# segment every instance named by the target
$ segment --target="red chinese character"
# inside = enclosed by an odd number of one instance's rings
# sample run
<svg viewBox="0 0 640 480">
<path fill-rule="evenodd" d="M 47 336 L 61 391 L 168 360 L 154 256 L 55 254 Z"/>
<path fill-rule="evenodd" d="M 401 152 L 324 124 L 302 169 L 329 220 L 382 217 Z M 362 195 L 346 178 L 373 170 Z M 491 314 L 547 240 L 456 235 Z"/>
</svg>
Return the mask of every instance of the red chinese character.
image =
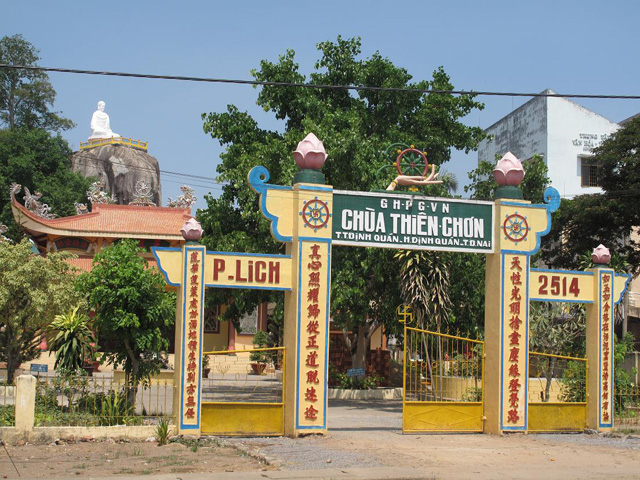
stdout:
<svg viewBox="0 0 640 480">
<path fill-rule="evenodd" d="M 193 408 L 188 408 L 186 413 L 186 417 L 190 419 L 196 418 L 195 417 L 195 413 Z"/>
<path fill-rule="evenodd" d="M 317 400 L 317 396 L 316 391 L 314 387 L 307 387 L 305 394 L 305 400 L 311 402 L 316 402 Z"/>
<path fill-rule="evenodd" d="M 603 307 L 604 312 L 609 312 L 610 308 L 610 307 L 609 303 L 605 303 Z M 604 315 L 603 316 L 604 318 Z"/>
<path fill-rule="evenodd" d="M 306 362 L 306 366 L 311 367 L 318 367 L 317 360 L 318 355 L 317 351 L 312 351 L 307 354 Z"/>
<path fill-rule="evenodd" d="M 197 341 L 192 340 L 188 342 L 188 346 L 189 350 L 195 351 L 197 349 L 198 345 Z"/>
<path fill-rule="evenodd" d="M 609 407 L 608 401 L 606 401 L 602 403 L 602 409 L 605 411 L 609 410 L 608 409 L 608 405 Z"/>
<path fill-rule="evenodd" d="M 511 294 L 511 300 L 520 301 L 521 299 L 520 291 L 519 287 L 515 286 L 513 286 Z"/>
<path fill-rule="evenodd" d="M 197 309 L 198 307 L 198 299 L 191 299 L 190 302 L 189 308 L 193 309 Z"/>
<path fill-rule="evenodd" d="M 516 407 L 518 406 L 519 394 L 518 392 L 511 392 L 509 398 L 509 403 L 511 407 Z"/>
<path fill-rule="evenodd" d="M 604 412 L 603 415 L 603 422 L 607 422 L 609 421 L 610 417 L 608 412 Z"/>
<path fill-rule="evenodd" d="M 195 371 L 197 367 L 196 363 L 194 362 L 189 362 L 187 366 L 187 370 L 190 371 Z"/>
<path fill-rule="evenodd" d="M 190 256 L 190 261 L 193 263 L 198 263 L 199 261 L 199 256 L 198 252 L 192 252 Z"/>
<path fill-rule="evenodd" d="M 608 275 L 604 275 L 602 278 L 604 283 L 609 283 L 609 281 L 610 277 Z"/>
<path fill-rule="evenodd" d="M 510 340 L 510 344 L 511 346 L 515 345 L 519 345 L 519 341 L 521 336 L 517 331 L 513 331 L 509 336 Z"/>
<path fill-rule="evenodd" d="M 511 423 L 516 423 L 519 421 L 519 417 L 518 413 L 516 409 L 509 410 L 508 417 L 507 421 Z"/>
<path fill-rule="evenodd" d="M 197 297 L 199 294 L 198 290 L 198 286 L 192 286 L 190 290 L 190 296 L 193 297 Z"/>
<path fill-rule="evenodd" d="M 320 310 L 318 304 L 313 303 L 315 304 L 312 304 L 308 305 L 307 310 L 308 308 L 308 316 L 311 317 L 316 318 L 320 315 Z"/>
<path fill-rule="evenodd" d="M 309 370 L 311 371 L 307 371 L 307 383 L 310 384 L 317 384 L 319 383 L 318 376 L 318 371 L 316 370 Z"/>
<path fill-rule="evenodd" d="M 520 258 L 518 257 L 514 257 L 511 261 L 511 270 L 516 270 L 521 271 L 522 269 L 520 265 Z"/>
<path fill-rule="evenodd" d="M 509 391 L 512 392 L 518 392 L 520 389 L 521 385 L 518 379 L 516 378 L 512 379 L 511 379 L 509 383 Z"/>
<path fill-rule="evenodd" d="M 315 244 L 311 246 L 311 248 L 312 252 L 309 257 L 312 259 L 319 259 L 322 257 L 321 256 L 318 252 L 319 248 L 320 250 L 320 245 Z"/>
<path fill-rule="evenodd" d="M 318 300 L 319 294 L 319 288 L 313 288 L 308 291 L 307 300 L 307 301 L 312 302 L 318 303 L 320 301 Z"/>
<path fill-rule="evenodd" d="M 196 381 L 195 374 L 194 372 L 188 372 L 187 377 L 187 382 L 191 383 Z"/>
<path fill-rule="evenodd" d="M 512 314 L 519 315 L 520 311 L 520 302 L 512 302 L 510 305 L 510 313 Z"/>
<path fill-rule="evenodd" d="M 316 341 L 317 337 L 316 335 L 310 335 L 308 338 L 307 348 L 318 348 L 318 345 Z"/>
<path fill-rule="evenodd" d="M 513 285 L 522 285 L 520 273 L 518 272 L 513 272 L 510 278 Z"/>
<path fill-rule="evenodd" d="M 190 320 L 189 323 L 189 328 L 195 330 L 197 328 L 198 324 L 197 320 Z"/>
<path fill-rule="evenodd" d="M 510 365 L 509 370 L 509 376 L 514 377 L 518 377 L 520 376 L 518 364 L 516 363 L 514 363 Z"/>
<path fill-rule="evenodd" d="M 195 361 L 196 355 L 195 357 L 195 353 L 194 351 L 190 351 L 192 352 L 190 353 L 188 358 L 190 359 L 188 360 Z"/>
<path fill-rule="evenodd" d="M 197 331 L 193 330 L 190 330 L 188 334 L 188 338 L 192 340 L 197 340 Z"/>
<path fill-rule="evenodd" d="M 190 271 L 192 272 L 190 273 L 197 273 L 199 269 L 199 267 L 198 263 L 192 263 Z"/>
<path fill-rule="evenodd" d="M 190 319 L 197 319 L 199 316 L 199 312 L 196 310 L 191 310 L 190 309 L 189 314 Z M 193 328 L 195 328 L 194 326 Z"/>
<path fill-rule="evenodd" d="M 513 330 L 519 330 L 520 326 L 522 323 L 521 319 L 519 319 L 518 315 L 514 315 L 510 320 L 509 325 Z"/>
<path fill-rule="evenodd" d="M 320 334 L 319 329 L 319 322 L 317 321 L 313 321 L 313 320 L 308 322 L 307 327 L 307 332 L 311 335 L 316 334 L 316 335 Z"/>
<path fill-rule="evenodd" d="M 510 350 L 509 362 L 518 362 L 519 351 L 519 347 L 513 347 Z"/>
<path fill-rule="evenodd" d="M 608 294 L 603 294 L 603 299 L 606 303 L 607 302 L 610 300 L 611 296 Z"/>
<path fill-rule="evenodd" d="M 320 280 L 320 272 L 313 272 L 309 273 L 309 281 L 308 286 L 310 287 L 314 287 L 318 286 L 319 288 L 320 284 L 319 282 Z"/>
<path fill-rule="evenodd" d="M 193 395 L 195 393 L 196 389 L 195 385 L 191 384 L 189 384 L 186 389 L 186 390 L 189 395 Z"/>
<path fill-rule="evenodd" d="M 318 270 L 322 267 L 322 263 L 319 261 L 316 260 L 309 263 L 308 262 L 308 267 L 309 269 L 317 271 Z"/>
<path fill-rule="evenodd" d="M 198 282 L 198 275 L 195 275 L 195 274 L 191 276 L 191 280 L 190 278 L 192 284 L 197 284 Z"/>
<path fill-rule="evenodd" d="M 187 398 L 186 406 L 189 407 L 194 407 L 196 404 L 193 396 L 191 395 L 190 394 Z"/>
<path fill-rule="evenodd" d="M 318 411 L 311 405 L 305 409 L 305 419 L 312 420 L 316 420 Z"/>
</svg>

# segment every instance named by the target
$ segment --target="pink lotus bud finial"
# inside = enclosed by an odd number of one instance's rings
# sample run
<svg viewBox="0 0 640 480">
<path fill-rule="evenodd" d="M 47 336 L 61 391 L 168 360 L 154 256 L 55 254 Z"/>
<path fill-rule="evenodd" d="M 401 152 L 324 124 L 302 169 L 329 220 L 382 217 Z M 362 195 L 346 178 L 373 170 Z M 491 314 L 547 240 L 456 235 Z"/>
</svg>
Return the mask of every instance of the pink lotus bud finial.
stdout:
<svg viewBox="0 0 640 480">
<path fill-rule="evenodd" d="M 525 172 L 519 159 L 515 155 L 508 151 L 498 162 L 493 171 L 493 175 L 495 180 L 499 186 L 519 186 L 525 176 Z"/>
<path fill-rule="evenodd" d="M 601 244 L 593 250 L 592 255 L 592 261 L 596 264 L 607 264 L 611 261 L 611 256 L 610 252 L 608 248 Z"/>
<path fill-rule="evenodd" d="M 306 169 L 319 170 L 323 165 L 328 155 L 325 150 L 323 144 L 313 133 L 309 133 L 297 146 L 297 148 L 293 153 L 297 166 L 302 169 Z"/>
<path fill-rule="evenodd" d="M 186 222 L 181 229 L 181 233 L 184 239 L 188 241 L 198 241 L 202 238 L 203 230 L 200 223 L 193 217 Z"/>
</svg>

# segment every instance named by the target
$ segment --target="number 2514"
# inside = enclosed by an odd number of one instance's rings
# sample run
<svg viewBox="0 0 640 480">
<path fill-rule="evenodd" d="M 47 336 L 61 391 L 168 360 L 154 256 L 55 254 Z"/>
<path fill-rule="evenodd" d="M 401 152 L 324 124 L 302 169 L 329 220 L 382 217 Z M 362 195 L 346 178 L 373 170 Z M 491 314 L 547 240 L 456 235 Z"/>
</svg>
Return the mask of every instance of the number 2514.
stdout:
<svg viewBox="0 0 640 480">
<path fill-rule="evenodd" d="M 545 275 L 539 277 L 540 284 L 539 291 L 539 295 L 568 296 L 568 294 L 572 294 L 576 297 L 578 297 L 580 290 L 578 280 L 578 278 L 572 278 L 567 288 L 567 277 L 553 276 L 549 277 Z"/>
</svg>

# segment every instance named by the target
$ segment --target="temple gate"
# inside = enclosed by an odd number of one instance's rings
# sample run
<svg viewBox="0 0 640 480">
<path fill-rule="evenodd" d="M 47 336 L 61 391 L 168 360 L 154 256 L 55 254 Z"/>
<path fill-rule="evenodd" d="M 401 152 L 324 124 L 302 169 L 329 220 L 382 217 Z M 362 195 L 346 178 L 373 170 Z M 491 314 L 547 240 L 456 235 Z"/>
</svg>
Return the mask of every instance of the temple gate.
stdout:
<svg viewBox="0 0 640 480">
<path fill-rule="evenodd" d="M 584 407 L 587 427 L 600 430 L 612 428 L 613 362 L 613 305 L 621 300 L 629 278 L 602 267 L 588 273 L 530 269 L 530 259 L 551 227 L 551 215 L 559 206 L 559 195 L 553 187 L 545 190 L 543 205 L 524 201 L 518 186 L 524 175 L 520 162 L 509 153 L 499 162 L 494 175 L 499 184 L 495 202 L 432 198 L 394 192 L 356 192 L 334 191 L 319 170 L 327 156 L 321 143 L 312 133 L 300 143 L 294 155 L 301 170 L 295 175 L 293 187 L 268 184 L 269 175 L 265 167 L 254 167 L 248 174 L 248 185 L 260 195 L 259 205 L 264 216 L 270 221 L 273 238 L 286 244 L 286 255 L 263 255 L 223 252 L 207 252 L 197 241 L 203 233 L 195 220 L 184 226 L 183 235 L 188 241 L 183 249 L 153 248 L 158 264 L 168 283 L 179 288 L 176 321 L 176 358 L 181 360 L 175 371 L 178 433 L 199 434 L 202 430 L 200 384 L 204 287 L 265 288 L 285 291 L 284 360 L 284 395 L 281 414 L 284 434 L 293 437 L 306 433 L 327 432 L 327 382 L 332 244 L 372 247 L 476 252 L 487 255 L 486 278 L 485 342 L 462 346 L 461 355 L 478 351 L 481 362 L 473 367 L 481 388 L 481 396 L 464 412 L 471 420 L 458 423 L 455 415 L 444 425 L 467 424 L 462 430 L 495 433 L 529 430 L 529 421 L 552 429 L 563 429 L 562 422 L 544 420 L 545 416 L 557 417 L 566 413 L 561 406 L 554 409 L 532 407 L 529 418 L 529 301 L 541 300 L 587 302 L 587 358 L 589 362 L 588 392 Z M 394 190 L 397 185 L 422 185 L 435 182 L 433 165 L 429 174 L 425 155 L 411 147 L 401 152 L 395 164 L 399 174 L 386 190 Z M 434 418 L 434 405 L 417 398 L 408 413 L 414 421 L 405 431 L 427 431 L 425 418 Z M 407 154 L 424 158 L 419 175 L 405 175 L 400 165 Z M 226 421 L 246 425 L 254 413 L 251 406 L 228 414 Z M 440 333 L 421 331 L 419 335 L 434 334 L 439 349 L 445 341 Z M 584 415 L 574 408 L 573 418 Z M 242 430 L 227 424 L 229 431 Z M 452 368 L 441 362 L 438 368 Z M 446 404 L 440 409 L 451 411 Z"/>
</svg>

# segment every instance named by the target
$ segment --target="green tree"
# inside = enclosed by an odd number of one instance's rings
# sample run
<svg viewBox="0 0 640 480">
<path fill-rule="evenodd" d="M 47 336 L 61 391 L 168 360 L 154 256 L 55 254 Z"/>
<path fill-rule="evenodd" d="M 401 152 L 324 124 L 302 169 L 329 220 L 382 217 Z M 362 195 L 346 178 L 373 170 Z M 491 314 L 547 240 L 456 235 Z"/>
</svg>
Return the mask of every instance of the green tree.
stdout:
<svg viewBox="0 0 640 480">
<path fill-rule="evenodd" d="M 50 206 L 57 216 L 75 215 L 74 202 L 86 202 L 86 193 L 92 179 L 85 179 L 81 174 L 71 171 L 71 150 L 67 142 L 59 135 L 53 135 L 41 129 L 5 129 L 0 131 L 0 212 L 0 222 L 8 226 L 9 230 L 6 235 L 17 242 L 22 236 L 22 231 L 13 218 L 8 192 L 10 184 L 14 182 L 28 188 L 32 192 L 39 191 L 42 195 L 42 201 Z"/>
<path fill-rule="evenodd" d="M 175 307 L 175 295 L 165 291 L 165 279 L 159 271 L 148 267 L 148 263 L 140 254 L 143 250 L 139 248 L 133 240 L 125 239 L 96 253 L 91 271 L 80 276 L 78 280 L 78 288 L 87 295 L 89 308 L 95 311 L 95 326 L 103 354 L 102 360 L 124 369 L 132 387 L 160 370 L 160 363 L 151 355 L 167 350 L 169 343 L 168 339 L 170 328 L 174 325 Z M 131 388 L 130 402 L 135 399 L 135 388 Z"/>
<path fill-rule="evenodd" d="M 397 66 L 377 52 L 362 60 L 360 40 L 339 38 L 335 41 L 318 43 L 320 58 L 308 77 L 300 73 L 293 50 L 289 50 L 275 62 L 263 60 L 252 76 L 261 81 L 404 88 L 417 91 L 399 92 L 363 90 L 300 88 L 273 85 L 262 87 L 256 103 L 285 124 L 282 132 L 265 130 L 248 114 L 230 105 L 224 113 L 203 114 L 204 130 L 226 148 L 217 169 L 221 181 L 225 182 L 220 198 L 206 197 L 207 209 L 197 214 L 205 231 L 204 243 L 211 249 L 250 252 L 283 252 L 283 247 L 271 238 L 268 223 L 261 216 L 255 194 L 246 186 L 246 175 L 253 166 L 262 165 L 268 169 L 271 183 L 290 186 L 296 169 L 291 153 L 299 142 L 311 131 L 323 141 L 329 156 L 323 169 L 328 183 L 338 189 L 367 190 L 386 187 L 392 178 L 376 178 L 377 169 L 389 163 L 384 150 L 393 143 L 415 144 L 428 153 L 429 162 L 441 165 L 450 159 L 451 149 L 474 150 L 485 135 L 480 128 L 465 126 L 460 120 L 475 109 L 484 108 L 473 97 L 421 93 L 421 89 L 452 90 L 454 85 L 441 67 L 435 71 L 432 79 L 414 82 L 406 69 Z M 333 252 L 332 307 L 333 320 L 346 330 L 356 333 L 352 351 L 357 350 L 357 338 L 366 339 L 375 323 L 396 322 L 394 312 L 400 298 L 397 262 L 393 258 L 393 253 L 370 249 L 349 249 L 335 248 Z M 248 312 L 259 299 L 282 299 L 263 294 L 254 294 L 251 302 L 239 302 Z M 242 315 L 241 309 L 229 309 L 227 318 Z M 220 292 L 222 299 L 231 297 L 231 292 Z M 245 294 L 234 293 L 235 302 Z"/>
<path fill-rule="evenodd" d="M 38 345 L 41 339 L 41 333 L 57 314 L 68 309 L 80 299 L 73 287 L 75 279 L 72 268 L 66 261 L 71 255 L 67 253 L 55 253 L 44 257 L 32 253 L 32 243 L 24 239 L 19 245 L 8 242 L 0 242 L 0 326 L 0 361 L 6 362 L 8 381 L 12 382 L 16 368 L 22 363 L 34 359 L 39 353 Z"/>
<path fill-rule="evenodd" d="M 628 122 L 593 151 L 593 161 L 599 165 L 598 174 L 604 194 L 583 195 L 570 199 L 563 199 L 560 208 L 554 215 L 554 220 L 548 241 L 543 246 L 543 257 L 549 265 L 559 268 L 577 268 L 581 262 L 581 257 L 590 252 L 601 243 L 610 248 L 612 253 L 620 256 L 622 263 L 629 266 L 629 272 L 636 275 L 640 272 L 640 246 L 631 236 L 632 231 L 640 225 L 640 212 L 637 206 L 640 195 L 640 159 L 638 155 L 640 148 L 640 116 Z"/>
<path fill-rule="evenodd" d="M 88 360 L 92 351 L 95 346 L 95 338 L 94 338 L 89 317 L 83 313 L 79 311 L 79 306 L 76 307 L 63 314 L 56 315 L 53 321 L 48 327 L 53 337 L 48 343 L 49 350 L 56 352 L 55 368 L 75 372 L 82 368 Z"/>
<path fill-rule="evenodd" d="M 51 111 L 57 94 L 49 81 L 48 75 L 41 70 L 0 68 L 0 125 L 13 129 L 18 127 L 33 128 L 41 128 L 46 130 L 57 131 L 69 129 L 75 126 L 72 121 L 61 117 L 55 112 Z M 38 50 L 20 34 L 11 36 L 5 36 L 0 39 L 0 63 L 10 65 L 37 66 L 36 62 L 40 59 Z"/>
</svg>

